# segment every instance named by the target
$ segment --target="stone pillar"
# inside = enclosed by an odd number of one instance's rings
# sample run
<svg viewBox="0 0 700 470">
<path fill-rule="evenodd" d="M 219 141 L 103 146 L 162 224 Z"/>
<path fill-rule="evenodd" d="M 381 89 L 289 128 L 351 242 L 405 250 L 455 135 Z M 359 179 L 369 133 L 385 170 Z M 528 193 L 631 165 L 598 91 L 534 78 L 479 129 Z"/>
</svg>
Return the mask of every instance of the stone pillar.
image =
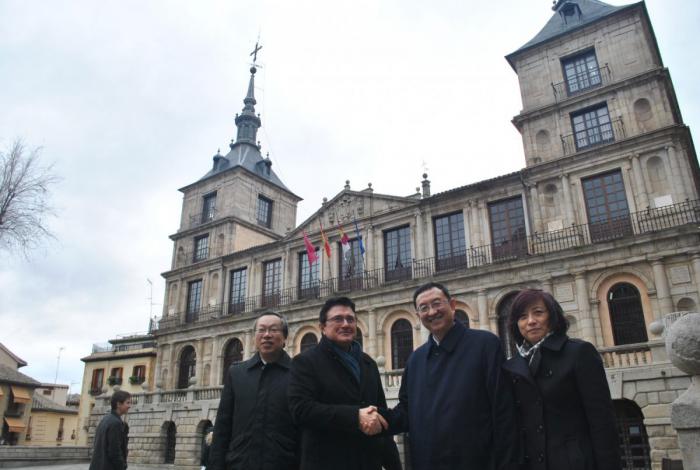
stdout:
<svg viewBox="0 0 700 470">
<path fill-rule="evenodd" d="M 472 244 L 470 245 L 477 247 L 483 245 L 483 242 L 481 224 L 479 218 L 479 212 L 478 201 L 474 200 L 475 201 L 469 201 L 470 225 L 470 228 Z"/>
<path fill-rule="evenodd" d="M 424 258 L 428 258 L 435 257 L 434 236 L 433 230 L 432 215 L 428 208 L 423 215 L 423 225 L 424 229 L 423 234 L 423 238 Z"/>
<path fill-rule="evenodd" d="M 366 252 L 365 257 L 365 270 L 370 271 L 377 268 L 381 266 L 381 263 L 378 264 L 376 261 L 376 250 L 375 243 L 374 230 L 373 226 L 370 225 L 366 227 L 366 236 L 364 242 Z"/>
<path fill-rule="evenodd" d="M 243 356 L 243 360 L 246 360 L 253 356 L 254 346 L 252 338 L 252 330 L 246 329 L 244 333 L 244 341 L 243 348 L 244 346 Z"/>
<path fill-rule="evenodd" d="M 368 353 L 371 357 L 376 358 L 378 354 L 377 341 L 377 324 L 376 311 L 371 308 L 368 311 Z"/>
<path fill-rule="evenodd" d="M 553 285 L 552 278 L 547 278 L 542 280 L 542 289 L 543 291 L 548 293 L 553 294 Z"/>
<path fill-rule="evenodd" d="M 576 223 L 575 217 L 573 211 L 573 205 L 569 180 L 568 174 L 562 174 L 561 179 L 562 189 L 564 197 L 564 216 L 565 226 L 569 226 Z"/>
<path fill-rule="evenodd" d="M 700 313 L 693 313 L 680 318 L 673 323 L 666 334 L 666 345 L 667 353 L 673 364 L 679 369 L 692 376 L 691 386 L 674 401 L 671 407 L 671 423 L 678 435 L 678 442 L 683 458 L 683 468 L 687 470 L 700 470 L 700 351 L 698 347 L 698 338 L 700 338 Z"/>
<path fill-rule="evenodd" d="M 655 319 L 659 319 L 663 317 L 663 315 L 673 312 L 674 310 L 672 302 L 668 280 L 665 269 L 664 264 L 662 259 L 655 259 L 651 261 L 656 289 L 659 311 L 656 312 Z"/>
<path fill-rule="evenodd" d="M 693 253 L 691 259 L 695 282 L 698 294 L 700 294 L 700 253 Z"/>
<path fill-rule="evenodd" d="M 413 227 L 415 250 L 414 248 L 413 257 L 416 259 L 422 259 L 425 257 L 424 252 L 424 234 L 423 219 L 422 215 L 420 211 L 414 211 L 414 222 Z"/>
<path fill-rule="evenodd" d="M 489 330 L 489 322 L 487 298 L 487 293 L 485 289 L 482 289 L 477 292 L 477 305 L 479 317 L 479 328 L 483 330 Z"/>
<path fill-rule="evenodd" d="M 674 203 L 682 202 L 684 200 L 689 197 L 685 185 L 685 179 L 686 175 L 684 175 L 680 168 L 675 146 L 668 146 L 664 149 L 666 150 L 670 173 L 667 177 L 667 181 L 671 187 L 671 191 L 674 198 Z"/>
<path fill-rule="evenodd" d="M 217 386 L 223 382 L 223 371 L 221 370 L 222 366 L 222 357 L 223 351 L 221 351 L 221 346 L 222 336 L 214 336 L 212 340 L 211 368 L 210 377 L 210 386 Z"/>
<path fill-rule="evenodd" d="M 580 333 L 580 337 L 587 341 L 595 344 L 595 331 L 593 322 L 591 317 L 586 276 L 586 272 L 579 272 L 574 274 L 576 287 L 576 295 L 579 311 Z"/>
<path fill-rule="evenodd" d="M 198 339 L 195 343 L 196 359 L 195 370 L 196 386 L 202 386 L 203 382 L 204 360 L 204 339 Z"/>
<path fill-rule="evenodd" d="M 296 264 L 292 258 L 291 250 L 289 246 L 287 246 L 284 252 L 282 260 L 283 265 L 283 269 L 282 284 L 281 289 L 285 289 L 290 287 L 294 285 L 293 278 L 292 280 L 293 272 L 293 268 Z"/>
<path fill-rule="evenodd" d="M 490 231 L 489 222 L 488 209 L 485 202 L 481 201 L 479 204 L 479 209 L 478 213 L 480 214 L 478 222 L 481 229 L 482 238 L 483 238 L 482 244 L 491 244 L 491 235 Z"/>
<path fill-rule="evenodd" d="M 639 155 L 636 153 L 629 157 L 632 163 L 632 170 L 636 187 L 635 196 L 637 196 L 638 210 L 642 210 L 647 209 L 650 205 L 648 198 L 648 191 L 642 170 Z"/>
<path fill-rule="evenodd" d="M 533 218 L 533 231 L 537 233 L 543 233 L 541 210 L 538 191 L 536 182 L 530 186 L 530 208 Z"/>
</svg>

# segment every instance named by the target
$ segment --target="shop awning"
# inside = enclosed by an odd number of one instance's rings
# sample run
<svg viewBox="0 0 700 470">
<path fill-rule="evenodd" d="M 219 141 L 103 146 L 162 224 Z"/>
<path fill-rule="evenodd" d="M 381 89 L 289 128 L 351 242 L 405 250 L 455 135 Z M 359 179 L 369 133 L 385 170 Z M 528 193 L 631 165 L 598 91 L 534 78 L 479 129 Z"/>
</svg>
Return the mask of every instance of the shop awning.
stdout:
<svg viewBox="0 0 700 470">
<path fill-rule="evenodd" d="M 22 403 L 26 404 L 31 403 L 32 399 L 30 392 L 26 389 L 21 387 L 15 386 L 11 386 L 12 393 L 14 397 L 14 403 Z"/>
<path fill-rule="evenodd" d="M 24 424 L 20 419 L 14 418 L 5 417 L 4 420 L 7 425 L 8 425 L 9 431 L 9 432 L 16 433 L 22 432 L 26 429 Z"/>
</svg>

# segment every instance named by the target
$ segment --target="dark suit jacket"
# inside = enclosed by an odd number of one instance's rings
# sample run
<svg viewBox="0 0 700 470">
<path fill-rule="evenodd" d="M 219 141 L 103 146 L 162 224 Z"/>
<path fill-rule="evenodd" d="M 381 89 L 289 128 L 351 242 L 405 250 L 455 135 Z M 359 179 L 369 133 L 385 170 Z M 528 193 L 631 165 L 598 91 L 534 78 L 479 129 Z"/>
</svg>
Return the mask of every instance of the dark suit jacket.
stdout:
<svg viewBox="0 0 700 470">
<path fill-rule="evenodd" d="M 293 418 L 302 431 L 301 454 L 301 468 L 305 470 L 380 470 L 387 438 L 383 436 L 368 437 L 359 430 L 359 409 L 371 405 L 386 407 L 384 392 L 376 363 L 367 355 L 363 353 L 360 363 L 361 377 L 359 384 L 332 347 L 332 343 L 324 336 L 317 346 L 293 358 L 289 390 L 289 402 Z"/>
<path fill-rule="evenodd" d="M 392 410 L 382 410 L 390 425 L 389 432 L 396 433 L 408 431 L 412 466 L 413 470 L 500 470 L 517 468 L 518 446 L 515 409 L 510 380 L 501 367 L 504 361 L 500 340 L 494 334 L 480 330 L 470 330 L 457 321 L 438 346 L 432 338 L 413 352 L 409 358 L 403 375 L 399 396 L 399 404 Z"/>
<path fill-rule="evenodd" d="M 526 360 L 519 355 L 513 356 L 503 367 L 511 376 L 515 391 L 524 448 L 526 467 L 532 470 L 617 470 L 621 468 L 615 419 L 608 385 L 602 361 L 595 347 L 589 343 L 578 339 L 570 339 L 565 335 L 552 335 L 544 341 L 541 347 L 541 362 L 534 378 L 531 374 Z"/>
<path fill-rule="evenodd" d="M 127 449 L 127 427 L 120 417 L 113 411 L 103 417 L 98 426 L 95 434 L 93 452 L 89 470 L 125 470 L 127 467 L 126 459 Z"/>
</svg>

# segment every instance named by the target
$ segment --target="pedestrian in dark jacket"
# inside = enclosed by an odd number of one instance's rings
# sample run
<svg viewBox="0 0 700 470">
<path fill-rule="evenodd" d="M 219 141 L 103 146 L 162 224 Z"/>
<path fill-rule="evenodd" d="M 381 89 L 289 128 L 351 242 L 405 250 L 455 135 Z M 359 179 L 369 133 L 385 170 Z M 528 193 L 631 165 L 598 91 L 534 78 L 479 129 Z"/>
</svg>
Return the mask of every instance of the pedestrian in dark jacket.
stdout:
<svg viewBox="0 0 700 470">
<path fill-rule="evenodd" d="M 119 390 L 114 392 L 111 398 L 111 412 L 101 420 L 96 430 L 92 457 L 89 470 L 124 470 L 128 467 L 126 462 L 128 450 L 128 427 L 121 418 L 128 412 L 131 405 L 131 395 L 125 391 Z"/>
<path fill-rule="evenodd" d="M 361 347 L 354 339 L 356 334 L 355 304 L 345 296 L 327 300 L 319 313 L 319 320 L 323 335 L 318 345 L 295 357 L 293 361 L 289 389 L 289 402 L 292 414 L 302 433 L 301 452 L 301 469 L 309 470 L 380 470 L 384 464 L 389 468 L 395 468 L 395 443 L 387 436 L 378 435 L 370 437 L 361 431 L 362 425 L 376 434 L 382 430 L 375 407 L 386 407 L 386 401 L 377 366 L 374 360 L 362 352 Z"/>
<path fill-rule="evenodd" d="M 431 333 L 428 341 L 413 352 L 406 363 L 399 393 L 399 403 L 393 410 L 379 409 L 389 425 L 388 431 L 393 434 L 408 431 L 412 470 L 510 470 L 518 468 L 518 445 L 515 409 L 510 381 L 502 369 L 504 358 L 499 339 L 489 332 L 469 329 L 454 320 L 456 303 L 445 286 L 431 282 L 418 287 L 414 294 L 414 304 L 421 322 Z"/>
<path fill-rule="evenodd" d="M 257 318 L 254 328 L 257 353 L 248 360 L 230 367 L 225 376 L 223 390 L 214 427 L 214 433 L 206 470 L 298 470 L 298 430 L 292 420 L 287 401 L 287 392 L 291 359 L 283 349 L 288 333 L 287 321 L 278 313 L 267 312 Z"/>
<path fill-rule="evenodd" d="M 520 292 L 514 300 L 509 317 L 510 331 L 518 346 L 518 353 L 503 365 L 512 377 L 524 445 L 524 467 L 528 470 L 617 470 L 621 468 L 615 418 L 606 376 L 600 355 L 591 343 L 567 337 L 568 324 L 561 307 L 550 294 L 540 290 L 528 289 Z"/>
</svg>

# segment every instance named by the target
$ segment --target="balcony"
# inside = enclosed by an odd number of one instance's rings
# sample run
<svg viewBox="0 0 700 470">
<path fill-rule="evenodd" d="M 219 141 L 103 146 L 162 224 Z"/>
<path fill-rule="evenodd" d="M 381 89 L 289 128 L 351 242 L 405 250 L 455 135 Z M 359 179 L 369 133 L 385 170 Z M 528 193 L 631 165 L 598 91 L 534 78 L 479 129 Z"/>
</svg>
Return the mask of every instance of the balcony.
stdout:
<svg viewBox="0 0 700 470">
<path fill-rule="evenodd" d="M 551 84 L 555 102 L 558 103 L 570 97 L 582 94 L 590 90 L 606 86 L 612 82 L 612 75 L 609 67 L 606 63 L 605 65 L 596 70 L 584 70 L 575 77 L 576 87 L 568 86 L 566 81 Z"/>
<path fill-rule="evenodd" d="M 212 221 L 217 218 L 217 212 L 216 208 L 211 208 L 209 211 L 189 215 L 189 222 L 186 228 L 189 229 L 195 228 L 202 225 Z"/>
<path fill-rule="evenodd" d="M 119 385 L 121 385 L 123 381 L 122 377 L 114 377 L 110 376 L 109 378 L 108 376 L 107 382 L 110 386 Z"/>
<path fill-rule="evenodd" d="M 157 321 L 157 329 L 162 330 L 178 326 L 183 323 L 201 322 L 219 318 L 248 314 L 270 307 L 283 307 L 306 301 L 322 299 L 343 293 L 374 290 L 388 285 L 416 280 L 425 281 L 443 273 L 464 272 L 502 263 L 546 255 L 605 242 L 632 238 L 673 228 L 700 223 L 700 200 L 688 201 L 673 205 L 631 213 L 622 217 L 608 219 L 590 224 L 573 225 L 561 230 L 541 233 L 493 244 L 467 248 L 464 252 L 454 253 L 447 257 L 412 260 L 410 266 L 389 270 L 382 268 L 367 270 L 351 277 L 331 278 L 319 281 L 307 288 L 292 287 L 266 294 L 236 299 L 234 303 L 211 305 L 185 315 L 180 312 Z M 610 361 L 615 361 L 612 354 Z"/>
<path fill-rule="evenodd" d="M 626 136 L 624 125 L 622 118 L 618 118 L 606 123 L 589 127 L 582 131 L 561 136 L 562 149 L 564 156 L 570 155 L 584 150 L 614 142 L 616 140 L 624 139 Z"/>
<path fill-rule="evenodd" d="M 130 376 L 129 379 L 129 383 L 133 385 L 139 385 L 143 384 L 146 380 L 146 377 L 142 376 Z"/>
</svg>

